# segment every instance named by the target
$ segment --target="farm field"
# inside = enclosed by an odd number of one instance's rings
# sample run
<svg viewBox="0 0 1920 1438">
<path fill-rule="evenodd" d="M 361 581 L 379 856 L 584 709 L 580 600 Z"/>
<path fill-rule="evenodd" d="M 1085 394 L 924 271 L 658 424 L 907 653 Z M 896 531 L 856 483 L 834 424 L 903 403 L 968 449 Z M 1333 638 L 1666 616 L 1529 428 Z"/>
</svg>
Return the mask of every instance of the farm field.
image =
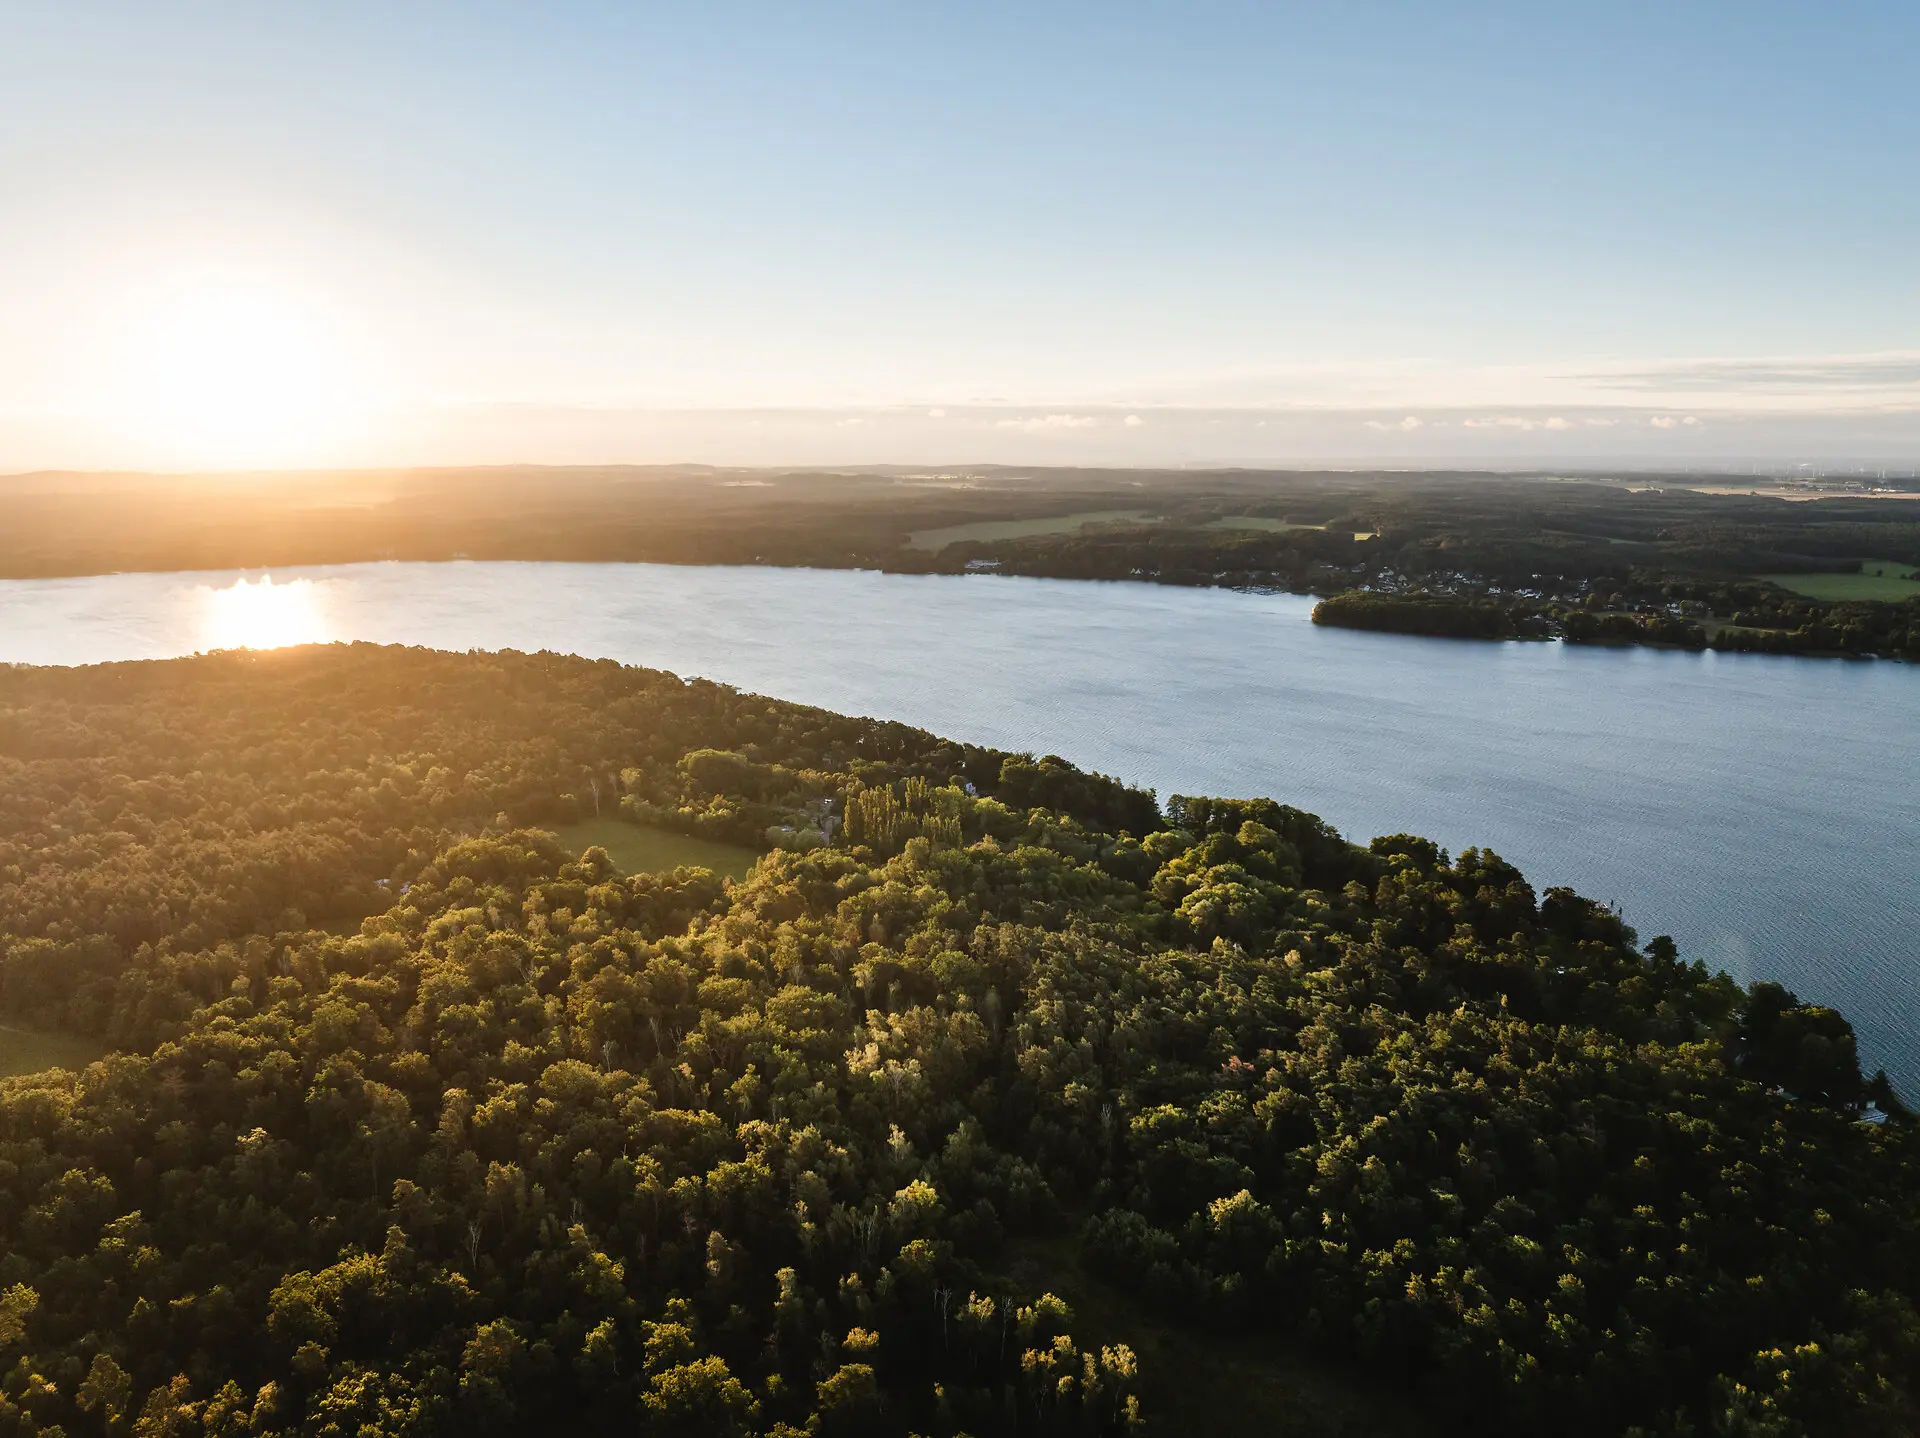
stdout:
<svg viewBox="0 0 1920 1438">
<path fill-rule="evenodd" d="M 105 1049 L 97 1041 L 72 1035 L 0 1026 L 0 1078 L 40 1072 L 52 1068 L 78 1069 L 103 1056 Z"/>
<path fill-rule="evenodd" d="M 719 874 L 736 879 L 743 878 L 760 855 L 748 848 L 610 818 L 600 818 L 559 827 L 555 831 L 564 846 L 579 852 L 596 845 L 603 847 L 622 873 L 659 872 L 683 865 L 707 867 Z"/>
<path fill-rule="evenodd" d="M 1130 509 L 1081 512 L 1067 515 L 1024 520 L 982 521 L 915 532 L 909 536 L 909 548 L 936 551 L 954 543 L 965 542 L 988 542 L 1070 532 L 1095 524 L 1148 522 L 1154 517 L 1145 510 Z"/>
<path fill-rule="evenodd" d="M 1859 574 L 1770 574 L 1762 577 L 1781 587 L 1814 599 L 1830 601 L 1872 601 L 1895 602 L 1920 596 L 1920 582 L 1913 567 L 1888 561 L 1864 561 Z"/>
</svg>

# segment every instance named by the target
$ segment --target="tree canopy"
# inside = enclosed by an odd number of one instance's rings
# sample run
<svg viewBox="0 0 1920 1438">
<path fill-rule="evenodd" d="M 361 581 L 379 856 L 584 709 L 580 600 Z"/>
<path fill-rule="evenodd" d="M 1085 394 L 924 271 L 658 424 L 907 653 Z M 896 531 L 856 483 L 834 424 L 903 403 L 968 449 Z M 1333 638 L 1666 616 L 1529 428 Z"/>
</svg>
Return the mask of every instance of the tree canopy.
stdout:
<svg viewBox="0 0 1920 1438">
<path fill-rule="evenodd" d="M 1564 888 L 1538 893 L 1504 860 L 1398 835 L 1356 847 L 1315 817 L 1270 800 L 1156 799 L 1050 757 L 1010 756 L 621 666 L 546 655 L 448 655 L 357 646 L 88 670 L 0 672 L 0 996 L 13 1019 L 101 1033 L 120 1050 L 91 1067 L 0 1082 L 0 1418 L 8 1433 L 189 1435 L 596 1431 L 674 1434 L 1122 1434 L 1152 1423 L 1134 1350 L 1089 1338 L 1067 1303 L 1012 1283 L 1007 1255 L 1023 1239 L 1073 1233 L 1102 1273 L 1196 1330 L 1266 1328 L 1373 1373 L 1460 1434 L 1899 1434 L 1920 1423 L 1920 1259 L 1915 1132 L 1883 1080 L 1863 1083 L 1846 1020 L 1767 983 L 1745 991 Z M 622 875 L 600 849 L 572 855 L 539 827 L 599 806 L 768 849 L 742 883 L 696 869 Z"/>
</svg>

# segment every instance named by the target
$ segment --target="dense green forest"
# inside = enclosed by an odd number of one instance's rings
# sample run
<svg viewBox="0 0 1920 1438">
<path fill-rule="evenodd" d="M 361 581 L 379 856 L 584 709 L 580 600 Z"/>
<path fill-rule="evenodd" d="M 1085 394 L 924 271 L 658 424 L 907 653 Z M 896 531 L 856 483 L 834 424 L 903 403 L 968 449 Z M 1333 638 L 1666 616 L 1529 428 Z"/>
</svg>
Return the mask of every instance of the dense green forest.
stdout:
<svg viewBox="0 0 1920 1438">
<path fill-rule="evenodd" d="M 1442 595 L 1349 591 L 1318 602 L 1311 615 L 1315 624 L 1443 637 L 1491 639 L 1514 639 L 1526 636 L 1528 615 L 1496 602 Z"/>
<path fill-rule="evenodd" d="M 1514 616 L 1516 632 L 1591 641 L 1920 660 L 1920 486 L 1913 481 L 1770 484 L 1744 476 L 1554 476 L 1453 472 L 1029 469 L 757 471 L 671 466 L 194 477 L 34 475 L 0 478 L 0 575 L 19 577 L 149 570 L 280 566 L 380 559 L 515 559 L 864 567 L 916 573 L 995 573 L 1339 594 L 1354 591 L 1496 606 Z M 1436 611 L 1413 605 L 1365 610 L 1366 618 L 1427 624 Z"/>
<path fill-rule="evenodd" d="M 1144 1350 L 1020 1278 L 1034 1252 L 1066 1254 L 1163 1322 L 1200 1335 L 1264 1333 L 1461 1434 L 1901 1435 L 1920 1425 L 1920 1166 L 1915 1129 L 1882 1079 L 1863 1082 L 1846 1020 L 1766 983 L 1744 990 L 1563 888 L 1539 893 L 1500 858 L 1397 835 L 1356 847 L 1313 816 L 1269 800 L 1157 799 L 1052 759 L 998 753 L 604 661 L 344 646 L 71 670 L 0 669 L 0 1008 L 10 1023 L 94 1035 L 119 1051 L 84 1070 L 0 1080 L 0 1418 L 6 1433 L 178 1435 L 625 1432 L 672 1434 L 1114 1434 L 1157 1429 Z M 601 814 L 753 845 L 766 855 L 740 883 L 696 869 L 622 875 L 600 849 L 567 853 L 546 830 Z"/>
</svg>

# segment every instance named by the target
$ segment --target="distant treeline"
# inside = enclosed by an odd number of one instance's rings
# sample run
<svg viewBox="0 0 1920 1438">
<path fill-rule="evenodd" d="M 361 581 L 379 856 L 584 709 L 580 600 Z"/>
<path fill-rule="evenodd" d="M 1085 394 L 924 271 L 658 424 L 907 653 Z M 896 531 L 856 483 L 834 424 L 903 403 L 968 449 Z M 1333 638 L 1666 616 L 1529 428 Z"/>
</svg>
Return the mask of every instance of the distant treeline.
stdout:
<svg viewBox="0 0 1920 1438">
<path fill-rule="evenodd" d="M 1920 566 L 1920 504 L 1891 498 L 1838 497 L 1797 502 L 1743 494 L 1707 494 L 1650 475 L 1611 484 L 1486 474 L 1026 469 L 979 467 L 955 473 L 747 471 L 677 468 L 523 469 L 231 478 L 32 476 L 0 479 L 0 575 L 17 577 L 139 570 L 257 567 L 383 559 L 516 559 L 865 567 L 908 573 L 961 573 L 980 566 L 1005 574 L 1339 594 L 1348 591 L 1442 597 L 1444 606 L 1396 611 L 1412 632 L 1499 637 L 1491 611 L 1453 610 L 1455 600 L 1505 611 L 1515 634 L 1730 648 L 1920 658 L 1920 601 L 1895 584 L 1882 599 L 1813 600 L 1766 578 L 1858 571 L 1865 560 Z M 967 525 L 1013 519 L 1026 532 L 998 539 L 966 538 Z M 1084 524 L 1123 511 L 1138 522 Z M 950 543 L 926 548 L 941 531 L 957 531 Z"/>
<path fill-rule="evenodd" d="M 1495 601 L 1435 593 L 1349 591 L 1319 602 L 1312 612 L 1316 624 L 1420 635 L 1489 639 L 1559 636 L 1572 643 L 1653 645 L 1682 648 L 1808 655 L 1835 655 L 1920 660 L 1920 599 L 1894 604 L 1851 602 L 1822 603 L 1797 597 L 1781 602 L 1764 592 L 1745 609 L 1722 605 L 1732 616 L 1712 633 L 1700 621 L 1658 607 L 1624 613 L 1537 602 Z"/>
</svg>

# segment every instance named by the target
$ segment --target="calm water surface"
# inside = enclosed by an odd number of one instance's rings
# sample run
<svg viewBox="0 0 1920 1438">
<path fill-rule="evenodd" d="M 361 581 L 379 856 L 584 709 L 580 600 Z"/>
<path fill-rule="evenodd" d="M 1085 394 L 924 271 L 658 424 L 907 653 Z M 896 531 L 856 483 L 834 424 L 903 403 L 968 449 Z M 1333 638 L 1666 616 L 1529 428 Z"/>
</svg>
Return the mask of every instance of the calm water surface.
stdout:
<svg viewBox="0 0 1920 1438">
<path fill-rule="evenodd" d="M 845 712 L 896 718 L 974 743 L 1051 753 L 1168 793 L 1270 795 L 1322 814 L 1355 838 L 1411 830 L 1453 847 L 1490 846 L 1519 864 L 1538 888 L 1561 882 L 1621 907 L 1643 935 L 1672 932 L 1685 952 L 1747 979 L 1766 976 L 1846 1010 L 1860 1031 L 1868 1067 L 1885 1064 L 1911 1093 L 1920 1087 L 1920 832 L 1913 819 L 1920 788 L 1920 667 L 1764 657 L 1441 641 L 1313 628 L 1308 599 L 1125 584 L 797 570 L 620 565 L 463 563 L 360 565 L 274 571 L 271 587 L 226 572 L 0 582 L 0 661 L 67 664 L 178 655 L 212 647 L 335 638 L 393 641 L 447 648 L 549 648 L 658 666 Z"/>
</svg>

